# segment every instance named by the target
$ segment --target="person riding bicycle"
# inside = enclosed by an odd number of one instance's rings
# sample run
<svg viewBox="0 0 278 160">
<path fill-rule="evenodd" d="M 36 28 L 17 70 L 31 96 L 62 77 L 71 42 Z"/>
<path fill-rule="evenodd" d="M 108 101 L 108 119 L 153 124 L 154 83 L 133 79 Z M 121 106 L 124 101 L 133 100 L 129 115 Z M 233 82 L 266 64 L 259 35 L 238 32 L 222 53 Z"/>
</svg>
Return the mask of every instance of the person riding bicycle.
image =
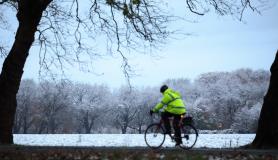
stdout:
<svg viewBox="0 0 278 160">
<path fill-rule="evenodd" d="M 164 110 L 161 115 L 162 119 L 163 119 L 166 131 L 166 134 L 171 134 L 171 128 L 170 124 L 169 117 L 174 117 L 173 123 L 173 127 L 175 132 L 175 136 L 176 146 L 181 144 L 182 142 L 181 137 L 181 133 L 179 125 L 180 123 L 181 117 L 185 115 L 186 111 L 185 105 L 181 97 L 180 93 L 169 88 L 168 87 L 167 85 L 163 85 L 162 87 L 161 85 L 160 91 L 163 95 L 162 101 L 158 103 L 154 108 L 150 110 L 150 115 L 154 114 L 153 113 L 157 112 L 165 106 L 166 106 Z"/>
</svg>

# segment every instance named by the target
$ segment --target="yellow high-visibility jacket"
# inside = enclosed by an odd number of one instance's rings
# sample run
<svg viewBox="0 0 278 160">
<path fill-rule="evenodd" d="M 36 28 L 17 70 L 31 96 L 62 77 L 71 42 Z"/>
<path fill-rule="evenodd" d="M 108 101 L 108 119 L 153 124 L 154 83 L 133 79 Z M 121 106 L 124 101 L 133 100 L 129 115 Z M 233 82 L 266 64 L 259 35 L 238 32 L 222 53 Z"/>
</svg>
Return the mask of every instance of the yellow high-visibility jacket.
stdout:
<svg viewBox="0 0 278 160">
<path fill-rule="evenodd" d="M 166 106 L 164 110 L 165 111 L 175 114 L 182 114 L 186 113 L 185 105 L 181 97 L 180 93 L 172 90 L 173 89 L 168 88 L 165 92 L 164 90 L 162 101 L 156 105 L 153 110 L 154 112 L 158 112 L 164 106 Z"/>
</svg>

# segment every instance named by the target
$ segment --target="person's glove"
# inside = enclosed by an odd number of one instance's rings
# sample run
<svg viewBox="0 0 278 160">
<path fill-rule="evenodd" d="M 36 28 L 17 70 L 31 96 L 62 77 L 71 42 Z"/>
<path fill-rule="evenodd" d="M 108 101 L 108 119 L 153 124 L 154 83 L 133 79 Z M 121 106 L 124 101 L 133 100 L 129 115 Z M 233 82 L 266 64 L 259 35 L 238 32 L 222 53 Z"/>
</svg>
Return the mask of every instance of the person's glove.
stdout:
<svg viewBox="0 0 278 160">
<path fill-rule="evenodd" d="M 151 117 L 154 112 L 153 110 L 150 110 L 149 115 L 150 113 Z"/>
</svg>

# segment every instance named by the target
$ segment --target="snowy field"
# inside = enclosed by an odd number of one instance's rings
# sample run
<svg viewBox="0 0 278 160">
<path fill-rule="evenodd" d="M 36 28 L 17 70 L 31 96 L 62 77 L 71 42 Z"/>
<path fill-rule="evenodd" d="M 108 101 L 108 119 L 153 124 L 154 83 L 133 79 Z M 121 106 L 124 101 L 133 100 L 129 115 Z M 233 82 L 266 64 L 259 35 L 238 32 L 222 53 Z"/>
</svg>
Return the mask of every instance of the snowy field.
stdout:
<svg viewBox="0 0 278 160">
<path fill-rule="evenodd" d="M 144 134 L 14 134 L 14 141 L 16 144 L 27 145 L 50 146 L 95 146 L 99 147 L 103 146 L 108 147 L 145 147 L 146 145 L 144 139 Z M 200 134 L 194 148 L 199 148 L 203 147 L 212 148 L 228 148 L 241 146 L 250 143 L 254 138 L 256 134 Z M 167 136 L 166 140 L 163 146 L 166 147 L 173 147 L 174 143 Z"/>
</svg>

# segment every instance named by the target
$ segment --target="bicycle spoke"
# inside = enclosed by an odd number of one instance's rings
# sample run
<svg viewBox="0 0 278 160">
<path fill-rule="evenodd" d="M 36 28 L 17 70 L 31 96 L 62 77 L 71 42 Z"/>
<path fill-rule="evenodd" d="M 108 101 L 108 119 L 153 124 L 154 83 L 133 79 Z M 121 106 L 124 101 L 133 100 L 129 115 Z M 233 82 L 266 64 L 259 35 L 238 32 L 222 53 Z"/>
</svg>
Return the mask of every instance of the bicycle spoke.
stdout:
<svg viewBox="0 0 278 160">
<path fill-rule="evenodd" d="M 165 136 L 163 128 L 158 124 L 153 124 L 149 125 L 145 132 L 145 141 L 148 146 L 152 148 L 157 148 L 161 147 L 165 140 Z"/>
<path fill-rule="evenodd" d="M 182 136 L 181 134 L 182 138 L 182 144 L 179 146 L 184 149 L 188 149 L 192 148 L 195 144 L 197 140 L 198 136 L 197 130 L 192 126 L 190 125 L 186 125 L 181 128 Z"/>
</svg>

